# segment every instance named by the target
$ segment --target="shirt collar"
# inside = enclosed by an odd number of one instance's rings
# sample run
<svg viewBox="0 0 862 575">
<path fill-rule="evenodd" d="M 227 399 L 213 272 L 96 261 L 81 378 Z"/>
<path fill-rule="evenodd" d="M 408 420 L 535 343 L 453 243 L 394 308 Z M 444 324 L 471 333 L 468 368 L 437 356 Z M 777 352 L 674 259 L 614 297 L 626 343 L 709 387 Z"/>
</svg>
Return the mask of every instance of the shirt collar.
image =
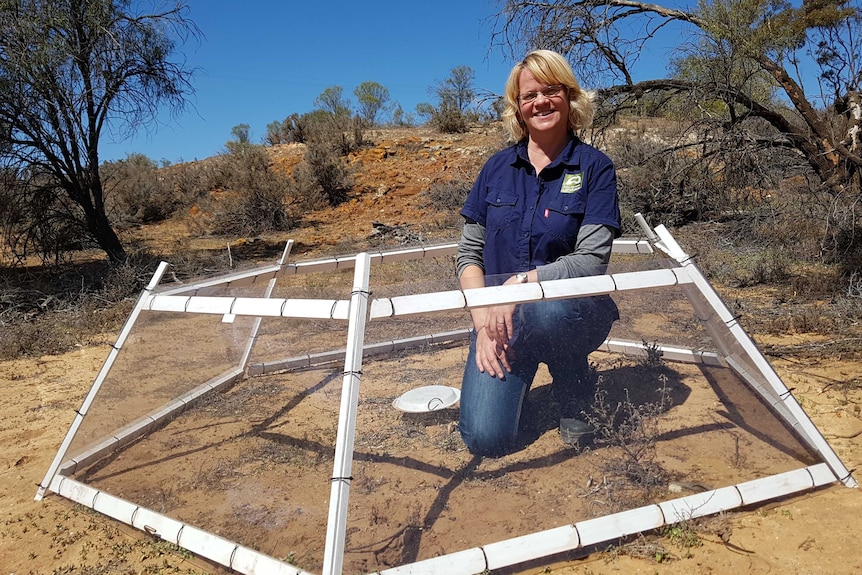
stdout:
<svg viewBox="0 0 862 575">
<path fill-rule="evenodd" d="M 581 140 L 576 136 L 572 136 L 566 146 L 554 160 L 546 169 L 553 170 L 562 165 L 569 167 L 576 167 L 580 165 L 581 147 L 580 148 Z M 527 150 L 528 139 L 524 138 L 515 145 L 516 157 L 512 166 L 531 166 Z"/>
</svg>

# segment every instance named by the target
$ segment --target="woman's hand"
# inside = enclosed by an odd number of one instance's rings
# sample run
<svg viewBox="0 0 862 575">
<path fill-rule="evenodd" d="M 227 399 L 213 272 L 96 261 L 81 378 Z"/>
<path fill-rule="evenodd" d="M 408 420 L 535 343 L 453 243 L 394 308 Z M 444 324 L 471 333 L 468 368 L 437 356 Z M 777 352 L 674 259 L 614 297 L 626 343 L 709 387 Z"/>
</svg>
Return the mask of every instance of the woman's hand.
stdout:
<svg viewBox="0 0 862 575">
<path fill-rule="evenodd" d="M 485 316 L 484 328 L 489 338 L 496 342 L 504 351 L 508 351 L 510 341 L 514 336 L 514 331 L 513 316 L 517 307 L 513 304 L 489 307 Z M 528 273 L 510 277 L 501 285 L 512 285 L 520 283 L 532 281 L 530 275 L 537 272 L 528 272 Z M 507 371 L 511 371 L 508 366 L 508 361 L 505 364 Z"/>
<path fill-rule="evenodd" d="M 509 344 L 514 334 L 513 316 L 517 306 L 513 304 L 471 309 L 471 315 L 474 327 L 477 333 L 476 350 L 476 365 L 481 372 L 504 379 L 506 373 L 511 371 L 509 356 L 510 351 Z M 476 265 L 470 265 L 463 270 L 459 279 L 462 289 L 473 289 L 480 288 L 485 286 L 484 270 Z M 520 283 L 524 280 L 513 275 L 502 285 L 509 285 L 515 283 Z M 532 271 L 527 273 L 527 281 L 537 281 L 536 272 Z"/>
<path fill-rule="evenodd" d="M 505 378 L 505 374 L 511 371 L 508 355 L 509 349 L 509 342 L 513 334 L 513 323 L 514 305 L 505 305 L 488 308 L 484 324 L 481 329 L 477 330 L 476 355 L 476 363 L 479 370 L 487 373 L 493 377 Z"/>
<path fill-rule="evenodd" d="M 507 349 L 510 341 L 514 335 L 513 322 L 513 317 L 515 310 L 515 305 L 501 305 L 489 308 L 486 317 L 484 329 L 490 338 Z"/>
<path fill-rule="evenodd" d="M 476 349 L 476 365 L 480 371 L 494 377 L 505 379 L 505 374 L 511 370 L 505 347 L 489 337 L 486 330 L 483 329 L 477 332 Z"/>
</svg>

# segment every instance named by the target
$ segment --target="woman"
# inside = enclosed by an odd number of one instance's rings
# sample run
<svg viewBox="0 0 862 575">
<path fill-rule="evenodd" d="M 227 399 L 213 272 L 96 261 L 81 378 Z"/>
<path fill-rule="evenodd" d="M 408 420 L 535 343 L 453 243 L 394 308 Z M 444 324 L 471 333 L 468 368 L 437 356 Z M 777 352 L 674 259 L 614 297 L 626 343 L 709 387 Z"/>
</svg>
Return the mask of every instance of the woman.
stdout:
<svg viewBox="0 0 862 575">
<path fill-rule="evenodd" d="M 458 278 L 463 289 L 495 285 L 543 281 L 603 274 L 621 226 L 614 166 L 607 156 L 576 138 L 575 132 L 591 124 L 593 112 L 592 95 L 582 90 L 565 58 L 555 52 L 537 49 L 512 69 L 506 84 L 504 122 L 513 141 L 518 142 L 490 158 L 481 171 L 461 211 L 465 221 L 457 259 Z M 462 384 L 460 430 L 466 445 L 475 454 L 501 455 L 512 448 L 517 437 L 523 404 L 540 362 L 546 364 L 553 379 L 552 392 L 560 406 L 560 432 L 565 443 L 579 443 L 593 433 L 582 412 L 592 399 L 595 385 L 589 369 L 587 356 L 603 342 L 619 313 L 608 295 L 472 309 L 473 332 Z"/>
</svg>

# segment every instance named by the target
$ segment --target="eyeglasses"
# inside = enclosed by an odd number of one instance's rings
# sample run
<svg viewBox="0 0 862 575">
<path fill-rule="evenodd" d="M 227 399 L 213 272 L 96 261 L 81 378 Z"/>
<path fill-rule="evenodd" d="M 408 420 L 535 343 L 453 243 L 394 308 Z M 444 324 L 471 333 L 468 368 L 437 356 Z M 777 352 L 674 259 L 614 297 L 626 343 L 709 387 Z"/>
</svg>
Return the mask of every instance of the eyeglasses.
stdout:
<svg viewBox="0 0 862 575">
<path fill-rule="evenodd" d="M 536 100 L 539 94 L 543 96 L 547 99 L 557 96 L 566 87 L 562 85 L 550 85 L 540 91 L 532 91 L 519 95 L 518 100 L 521 104 L 530 103 Z"/>
</svg>

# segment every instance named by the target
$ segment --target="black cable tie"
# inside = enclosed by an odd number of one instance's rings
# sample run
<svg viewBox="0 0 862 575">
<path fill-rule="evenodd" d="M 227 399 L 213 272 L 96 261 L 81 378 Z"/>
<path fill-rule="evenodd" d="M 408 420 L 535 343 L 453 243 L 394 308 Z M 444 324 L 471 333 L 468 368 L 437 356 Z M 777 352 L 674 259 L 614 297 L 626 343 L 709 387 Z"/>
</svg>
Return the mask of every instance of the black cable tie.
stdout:
<svg viewBox="0 0 862 575">
<path fill-rule="evenodd" d="M 485 572 L 489 571 L 489 565 L 490 565 L 486 551 L 485 552 L 484 547 L 480 546 L 479 545 L 479 549 L 482 553 L 485 564 Z"/>
<path fill-rule="evenodd" d="M 333 477 L 329 480 L 332 482 L 340 481 L 344 481 L 349 482 L 353 480 L 353 476 L 348 476 L 346 477 Z"/>
<path fill-rule="evenodd" d="M 742 316 L 743 315 L 740 314 L 732 316 L 731 320 L 726 322 L 725 323 L 726 326 L 730 327 L 732 323 L 740 324 L 739 323 L 739 321 Z"/>
<path fill-rule="evenodd" d="M 788 397 L 792 396 L 792 391 L 796 388 L 788 388 L 787 391 L 780 394 L 779 395 L 780 398 L 785 399 Z"/>
<path fill-rule="evenodd" d="M 852 476 L 855 471 L 855 469 L 849 469 L 847 475 L 839 479 L 839 481 L 844 482 L 852 477 Z"/>
<path fill-rule="evenodd" d="M 361 294 L 370 295 L 371 292 L 368 290 L 363 290 L 359 289 L 361 290 L 355 290 L 351 291 L 350 295 L 352 296 L 354 295 Z"/>
<path fill-rule="evenodd" d="M 349 370 L 347 371 L 343 371 L 342 374 L 343 376 L 350 375 L 356 375 L 361 376 L 363 371 L 359 370 Z"/>
</svg>

